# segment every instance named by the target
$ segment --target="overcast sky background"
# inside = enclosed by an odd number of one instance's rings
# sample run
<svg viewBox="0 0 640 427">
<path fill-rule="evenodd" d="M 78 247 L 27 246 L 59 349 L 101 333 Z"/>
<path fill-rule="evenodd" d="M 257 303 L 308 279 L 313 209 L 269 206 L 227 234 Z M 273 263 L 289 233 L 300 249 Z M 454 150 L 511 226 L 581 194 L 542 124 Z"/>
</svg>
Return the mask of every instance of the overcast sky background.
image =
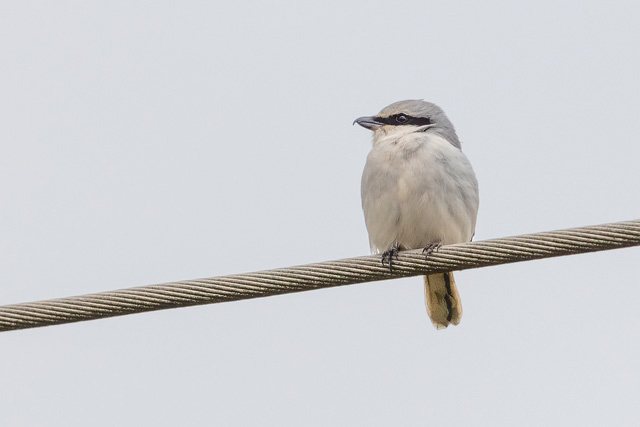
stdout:
<svg viewBox="0 0 640 427">
<path fill-rule="evenodd" d="M 171 2 L 79 1 L 38 2 L 21 0 L 0 2 L 0 305 L 162 282 L 258 270 L 367 254 L 368 242 L 360 205 L 360 176 L 370 144 L 370 133 L 350 123 L 400 99 L 422 98 L 441 104 L 456 127 L 479 180 L 481 200 L 476 239 L 639 218 L 640 64 L 638 2 L 374 1 Z M 420 277 L 246 301 L 174 310 L 0 334 L 0 426 L 227 425 L 638 425 L 640 390 L 640 322 L 639 249 L 635 248 L 456 273 L 465 312 L 460 326 L 437 332 L 426 318 Z"/>
</svg>

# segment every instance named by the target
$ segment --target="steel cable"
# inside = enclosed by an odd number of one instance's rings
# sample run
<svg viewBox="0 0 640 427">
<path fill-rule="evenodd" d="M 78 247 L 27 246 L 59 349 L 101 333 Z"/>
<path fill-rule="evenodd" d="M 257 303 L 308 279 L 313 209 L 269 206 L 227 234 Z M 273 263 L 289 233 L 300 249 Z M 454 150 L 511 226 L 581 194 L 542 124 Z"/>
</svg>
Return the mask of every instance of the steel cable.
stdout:
<svg viewBox="0 0 640 427">
<path fill-rule="evenodd" d="M 429 255 L 427 261 L 421 250 L 403 251 L 393 262 L 393 272 L 381 264 L 380 256 L 367 256 L 250 273 L 175 282 L 28 303 L 0 306 L 0 331 L 39 327 L 165 309 L 223 302 L 297 292 L 330 287 L 433 273 L 467 269 L 574 254 L 599 251 L 640 245 L 640 220 L 599 225 L 444 246 Z"/>
</svg>

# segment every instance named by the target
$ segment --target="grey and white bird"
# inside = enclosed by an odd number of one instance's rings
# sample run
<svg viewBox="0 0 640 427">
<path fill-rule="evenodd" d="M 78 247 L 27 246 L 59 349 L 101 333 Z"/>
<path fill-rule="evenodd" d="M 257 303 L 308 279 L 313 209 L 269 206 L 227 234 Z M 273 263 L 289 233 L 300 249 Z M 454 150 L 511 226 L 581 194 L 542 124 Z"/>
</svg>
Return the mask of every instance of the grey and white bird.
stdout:
<svg viewBox="0 0 640 427">
<path fill-rule="evenodd" d="M 441 108 L 432 103 L 421 100 L 407 100 L 394 103 L 384 108 L 375 116 L 360 117 L 353 122 L 373 131 L 373 142 L 362 176 L 361 189 L 362 205 L 372 253 L 382 253 L 382 261 L 391 264 L 398 250 L 425 248 L 428 252 L 438 245 L 469 242 L 474 235 L 479 202 L 478 185 L 472 166 L 461 150 L 460 142 L 452 124 Z M 460 323 L 462 312 L 460 299 L 452 273 L 425 275 L 424 284 L 427 312 L 433 324 L 439 329 Z"/>
</svg>

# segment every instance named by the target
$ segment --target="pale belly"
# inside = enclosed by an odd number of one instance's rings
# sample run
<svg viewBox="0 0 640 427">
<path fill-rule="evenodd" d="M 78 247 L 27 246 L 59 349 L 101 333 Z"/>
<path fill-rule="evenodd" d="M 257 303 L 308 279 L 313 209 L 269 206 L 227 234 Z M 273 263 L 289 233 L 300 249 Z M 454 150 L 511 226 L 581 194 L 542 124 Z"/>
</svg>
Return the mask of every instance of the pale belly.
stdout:
<svg viewBox="0 0 640 427">
<path fill-rule="evenodd" d="M 471 166 L 462 152 L 438 136 L 419 140 L 411 139 L 405 145 L 397 144 L 386 147 L 374 147 L 367 160 L 362 181 L 362 203 L 372 251 L 379 252 L 386 250 L 397 244 L 406 249 L 422 248 L 434 243 L 449 244 L 470 241 L 474 234 L 478 203 L 477 183 Z"/>
</svg>

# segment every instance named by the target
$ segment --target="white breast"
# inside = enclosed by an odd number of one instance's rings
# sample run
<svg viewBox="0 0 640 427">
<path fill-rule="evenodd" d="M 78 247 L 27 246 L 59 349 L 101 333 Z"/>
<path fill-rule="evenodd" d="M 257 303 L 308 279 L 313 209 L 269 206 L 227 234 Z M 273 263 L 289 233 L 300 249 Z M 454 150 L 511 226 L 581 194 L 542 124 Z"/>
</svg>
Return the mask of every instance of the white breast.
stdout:
<svg viewBox="0 0 640 427">
<path fill-rule="evenodd" d="M 478 186 L 472 167 L 463 153 L 440 136 L 431 133 L 416 132 L 394 137 L 390 135 L 376 140 L 367 160 L 362 177 L 362 204 L 372 252 L 379 252 L 389 249 L 396 243 L 406 249 L 414 249 L 426 246 L 431 243 L 449 244 L 470 241 L 474 234 L 478 205 Z"/>
</svg>

